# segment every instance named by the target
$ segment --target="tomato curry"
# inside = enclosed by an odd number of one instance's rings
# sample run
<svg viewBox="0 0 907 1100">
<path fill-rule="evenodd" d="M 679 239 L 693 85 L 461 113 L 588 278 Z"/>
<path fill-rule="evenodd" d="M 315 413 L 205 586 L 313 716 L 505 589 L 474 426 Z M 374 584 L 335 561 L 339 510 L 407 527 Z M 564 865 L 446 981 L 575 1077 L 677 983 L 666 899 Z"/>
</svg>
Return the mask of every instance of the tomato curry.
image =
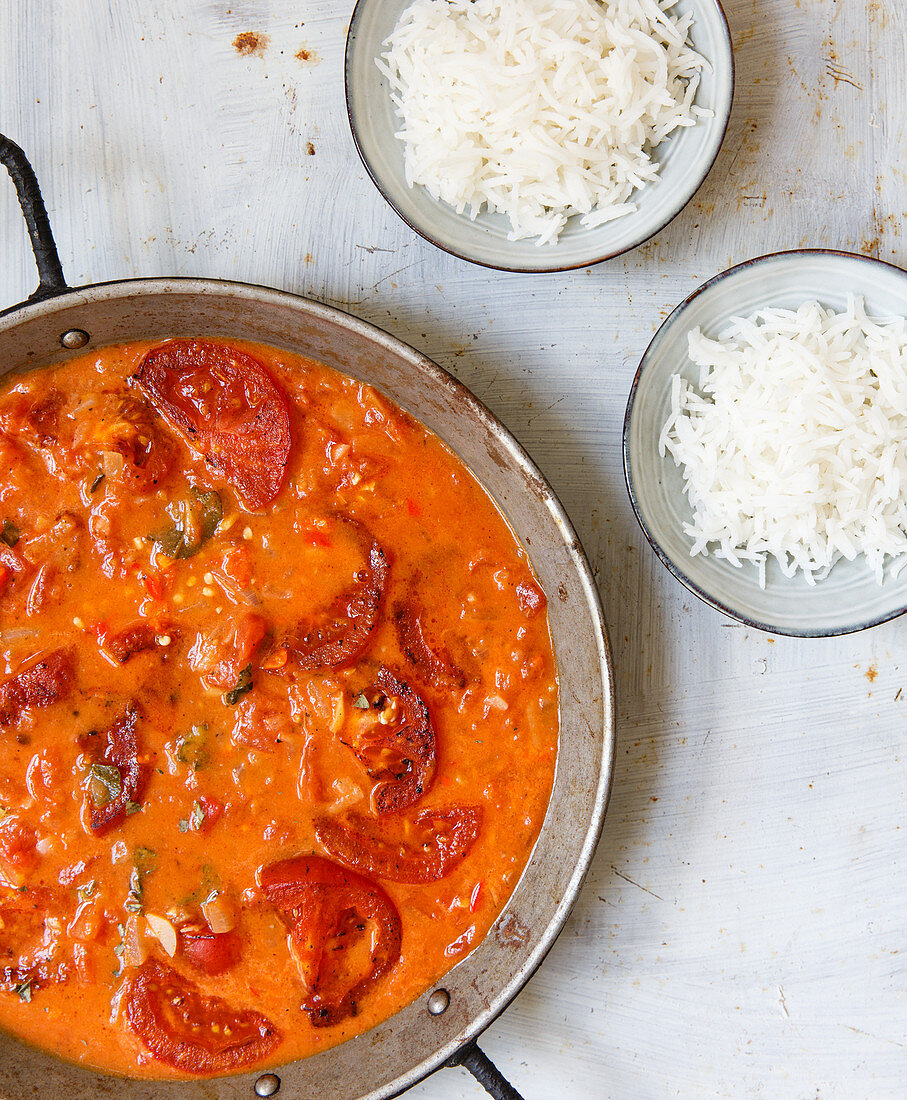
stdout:
<svg viewBox="0 0 907 1100">
<path fill-rule="evenodd" d="M 553 781 L 558 730 L 557 681 L 542 590 L 504 519 L 464 466 L 438 439 L 375 390 L 301 356 L 257 345 L 178 340 L 104 348 L 60 366 L 7 377 L 0 392 L 0 921 L 0 1026 L 67 1058 L 113 1072 L 159 1078 L 219 1074 L 305 1057 L 377 1024 L 425 991 L 481 941 L 513 890 L 539 832 Z"/>
</svg>

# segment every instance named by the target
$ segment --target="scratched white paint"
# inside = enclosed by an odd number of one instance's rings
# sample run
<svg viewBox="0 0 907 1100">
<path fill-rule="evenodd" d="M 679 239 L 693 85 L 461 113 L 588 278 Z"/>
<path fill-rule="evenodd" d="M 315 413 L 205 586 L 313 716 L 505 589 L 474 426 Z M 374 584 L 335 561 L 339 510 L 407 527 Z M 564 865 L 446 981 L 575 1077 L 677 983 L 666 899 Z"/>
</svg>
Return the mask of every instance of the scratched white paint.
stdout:
<svg viewBox="0 0 907 1100">
<path fill-rule="evenodd" d="M 230 277 L 303 292 L 385 326 L 457 374 L 514 430 L 550 478 L 577 526 L 596 570 L 612 631 L 619 689 L 620 743 L 613 800 L 594 867 L 567 928 L 538 975 L 485 1037 L 485 1048 L 530 1100 L 749 1096 L 795 1100 L 903 1097 L 907 1092 L 904 836 L 907 657 L 903 622 L 830 641 L 773 640 L 730 623 L 680 590 L 643 543 L 626 500 L 619 453 L 621 417 L 635 365 L 662 317 L 707 276 L 758 253 L 804 245 L 848 248 L 905 264 L 907 7 L 901 0 L 726 0 L 737 56 L 737 95 L 725 147 L 697 198 L 658 238 L 620 260 L 563 276 L 496 275 L 439 254 L 395 219 L 364 175 L 348 134 L 342 96 L 342 49 L 352 3 L 323 0 L 6 0 L 0 6 L 0 127 L 27 148 L 39 173 L 70 282 L 173 273 Z M 0 304 L 11 304 L 31 291 L 35 279 L 11 189 L 0 186 Z M 480 1095 L 463 1070 L 450 1070 L 415 1088 L 412 1096 L 450 1100 Z M 240 57 L 231 43 L 244 30 L 270 37 L 262 56 Z"/>
</svg>

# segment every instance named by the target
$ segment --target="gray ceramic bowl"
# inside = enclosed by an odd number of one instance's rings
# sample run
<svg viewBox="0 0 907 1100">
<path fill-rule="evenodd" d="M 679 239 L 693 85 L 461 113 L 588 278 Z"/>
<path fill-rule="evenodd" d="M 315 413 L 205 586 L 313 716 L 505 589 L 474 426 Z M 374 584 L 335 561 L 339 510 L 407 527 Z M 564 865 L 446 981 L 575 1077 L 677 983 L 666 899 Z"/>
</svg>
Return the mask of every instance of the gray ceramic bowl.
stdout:
<svg viewBox="0 0 907 1100">
<path fill-rule="evenodd" d="M 671 375 L 678 372 L 695 382 L 699 373 L 687 357 L 687 333 L 698 324 L 706 336 L 716 337 L 732 315 L 749 315 L 762 306 L 793 308 L 812 298 L 829 308 L 844 309 L 848 292 L 865 297 L 867 312 L 879 318 L 907 313 L 907 272 L 888 264 L 855 254 L 822 250 L 800 250 L 764 256 L 736 266 L 707 282 L 676 308 L 659 329 L 641 361 L 628 401 L 623 438 L 625 472 L 631 500 L 645 535 L 664 564 L 684 585 L 710 605 L 750 626 L 779 634 L 809 637 L 849 633 L 886 621 L 907 611 L 907 571 L 880 586 L 861 558 L 838 562 L 826 579 L 811 587 L 801 576 L 785 578 L 773 559 L 769 559 L 765 590 L 760 589 L 754 566 L 736 567 L 714 556 L 690 555 L 691 540 L 682 531 L 682 523 L 691 519 L 692 510 L 682 488 L 682 478 L 671 457 L 659 455 L 658 438 L 669 414 Z"/>
<path fill-rule="evenodd" d="M 635 195 L 638 211 L 593 229 L 585 229 L 573 217 L 555 245 L 537 246 L 533 240 L 507 241 L 509 222 L 503 215 L 480 214 L 475 221 L 431 197 L 423 187 L 408 187 L 404 171 L 404 145 L 393 135 L 400 125 L 391 100 L 387 82 L 375 63 L 398 18 L 412 0 L 358 0 L 347 37 L 345 71 L 347 105 L 352 134 L 363 161 L 376 186 L 402 219 L 430 242 L 456 256 L 484 266 L 510 271 L 547 272 L 586 266 L 615 256 L 636 246 L 664 228 L 691 199 L 712 166 L 724 136 L 730 112 L 734 80 L 733 57 L 729 30 L 719 0 L 679 0 L 671 12 L 695 14 L 690 34 L 692 45 L 710 61 L 713 72 L 703 75 L 695 103 L 714 112 L 714 116 L 670 136 L 656 149 L 661 168 L 660 177 Z"/>
</svg>

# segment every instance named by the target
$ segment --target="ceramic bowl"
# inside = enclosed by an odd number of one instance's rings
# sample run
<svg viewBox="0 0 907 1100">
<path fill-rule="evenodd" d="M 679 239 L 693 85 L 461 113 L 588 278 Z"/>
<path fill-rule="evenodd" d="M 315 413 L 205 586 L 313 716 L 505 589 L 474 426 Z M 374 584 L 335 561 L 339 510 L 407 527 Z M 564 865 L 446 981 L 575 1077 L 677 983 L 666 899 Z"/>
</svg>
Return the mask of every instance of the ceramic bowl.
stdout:
<svg viewBox="0 0 907 1100">
<path fill-rule="evenodd" d="M 703 285 L 675 309 L 659 329 L 643 357 L 633 384 L 625 416 L 623 443 L 625 472 L 631 500 L 646 537 L 667 568 L 689 589 L 712 606 L 747 625 L 774 633 L 806 637 L 828 636 L 853 632 L 890 619 L 907 611 L 907 571 L 880 586 L 862 558 L 838 561 L 826 579 L 811 586 L 801 575 L 786 579 L 773 559 L 768 560 L 765 590 L 760 588 L 756 568 L 748 564 L 738 568 L 712 554 L 690 556 L 691 541 L 681 527 L 692 519 L 692 508 L 683 492 L 681 473 L 669 455 L 659 455 L 658 437 L 669 416 L 671 376 L 678 372 L 695 383 L 699 373 L 687 357 L 687 334 L 698 325 L 706 336 L 717 337 L 732 316 L 751 314 L 761 307 L 793 308 L 813 298 L 828 308 L 844 309 L 848 293 L 864 296 L 868 314 L 877 317 L 903 316 L 907 307 L 907 272 L 889 264 L 854 254 L 822 250 L 800 250 L 759 257 L 727 270 Z"/>
<path fill-rule="evenodd" d="M 422 186 L 408 187 L 404 170 L 404 144 L 393 135 L 400 127 L 386 80 L 375 63 L 399 17 L 412 0 L 358 0 L 347 36 L 345 71 L 347 107 L 352 133 L 362 161 L 380 192 L 405 222 L 436 246 L 456 256 L 486 267 L 523 272 L 552 272 L 590 265 L 617 255 L 638 245 L 665 227 L 691 199 L 714 162 L 725 133 L 733 98 L 734 70 L 730 33 L 719 0 L 679 0 L 671 13 L 694 13 L 690 37 L 693 47 L 709 60 L 713 71 L 704 74 L 694 102 L 713 111 L 713 117 L 700 119 L 695 126 L 676 131 L 660 144 L 655 155 L 661 166 L 660 177 L 635 194 L 638 210 L 597 228 L 583 229 L 577 216 L 571 219 L 555 245 L 536 245 L 532 239 L 508 241 L 509 220 L 502 215 L 480 214 L 475 220 L 432 198 Z"/>
</svg>

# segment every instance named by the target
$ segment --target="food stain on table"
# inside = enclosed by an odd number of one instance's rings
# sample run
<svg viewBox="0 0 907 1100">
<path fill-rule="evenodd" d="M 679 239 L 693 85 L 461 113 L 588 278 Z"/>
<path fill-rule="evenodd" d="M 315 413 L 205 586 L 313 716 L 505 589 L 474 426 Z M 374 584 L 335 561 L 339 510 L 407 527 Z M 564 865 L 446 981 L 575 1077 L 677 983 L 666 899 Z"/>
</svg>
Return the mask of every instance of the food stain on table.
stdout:
<svg viewBox="0 0 907 1100">
<path fill-rule="evenodd" d="M 263 57 L 265 52 L 269 45 L 269 36 L 261 32 L 246 31 L 239 34 L 233 39 L 233 47 L 240 56 L 256 56 Z"/>
</svg>

